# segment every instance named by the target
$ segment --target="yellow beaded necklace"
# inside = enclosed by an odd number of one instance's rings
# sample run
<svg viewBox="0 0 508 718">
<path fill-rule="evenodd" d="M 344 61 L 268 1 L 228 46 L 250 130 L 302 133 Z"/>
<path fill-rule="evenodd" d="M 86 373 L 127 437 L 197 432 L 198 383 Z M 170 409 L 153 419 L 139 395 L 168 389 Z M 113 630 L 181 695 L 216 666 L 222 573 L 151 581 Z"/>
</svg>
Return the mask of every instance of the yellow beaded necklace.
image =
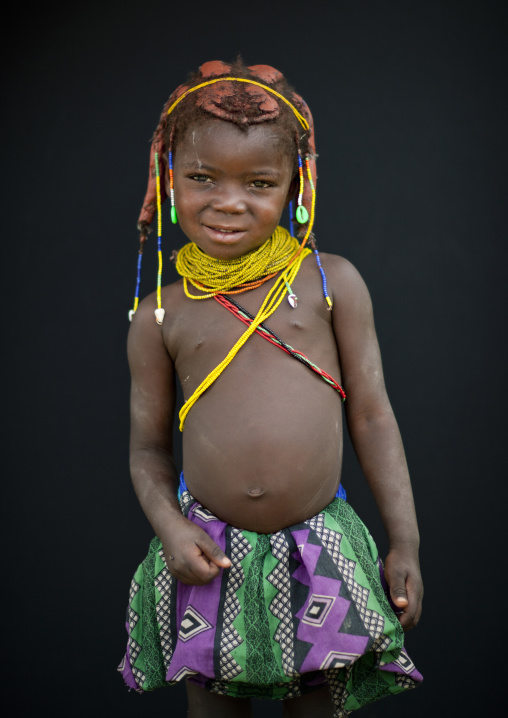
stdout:
<svg viewBox="0 0 508 718">
<path fill-rule="evenodd" d="M 254 320 L 220 363 L 203 381 L 185 403 L 179 413 L 181 431 L 182 432 L 187 414 L 199 398 L 211 385 L 225 369 L 260 324 L 273 314 L 282 301 L 288 288 L 295 279 L 303 260 L 311 251 L 289 234 L 287 230 L 279 226 L 271 237 L 259 248 L 237 259 L 223 260 L 211 258 L 203 252 L 193 243 L 186 244 L 178 253 L 176 264 L 177 271 L 184 277 L 184 289 L 187 297 L 197 300 L 206 299 L 222 293 L 238 293 L 258 286 L 278 272 L 282 272 L 265 298 Z M 191 294 L 188 289 L 188 282 L 205 293 L 201 295 Z"/>
<path fill-rule="evenodd" d="M 185 294 L 191 299 L 206 299 L 222 293 L 236 294 L 257 287 L 287 267 L 289 261 L 300 248 L 298 241 L 283 228 L 279 226 L 268 240 L 258 248 L 238 258 L 225 260 L 215 259 L 205 253 L 193 242 L 186 244 L 177 254 L 176 269 L 183 278 Z M 200 295 L 190 294 L 188 287 L 189 283 L 196 288 L 207 293 Z"/>
</svg>

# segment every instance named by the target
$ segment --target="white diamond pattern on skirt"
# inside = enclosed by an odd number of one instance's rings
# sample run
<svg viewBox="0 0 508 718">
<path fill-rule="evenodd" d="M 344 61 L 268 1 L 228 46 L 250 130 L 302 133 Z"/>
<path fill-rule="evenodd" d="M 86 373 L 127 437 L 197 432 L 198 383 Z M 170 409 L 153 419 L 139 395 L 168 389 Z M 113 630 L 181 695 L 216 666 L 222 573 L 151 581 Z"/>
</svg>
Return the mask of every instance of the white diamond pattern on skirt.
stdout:
<svg viewBox="0 0 508 718">
<path fill-rule="evenodd" d="M 231 655 L 231 651 L 240 645 L 243 640 L 233 626 L 233 622 L 240 612 L 241 608 L 236 593 L 245 581 L 245 577 L 241 561 L 253 548 L 239 529 L 231 528 L 231 558 L 232 564 L 229 570 L 228 580 L 223 609 L 223 627 L 220 645 L 220 678 L 224 681 L 230 681 L 242 671 L 241 667 Z"/>
<path fill-rule="evenodd" d="M 146 675 L 139 669 L 135 667 L 131 666 L 131 669 L 136 681 L 138 685 L 142 688 L 143 685 L 146 679 Z"/>
<path fill-rule="evenodd" d="M 293 620 L 291 606 L 289 564 L 289 544 L 282 531 L 271 535 L 270 541 L 272 554 L 279 561 L 272 572 L 267 576 L 267 580 L 279 591 L 270 603 L 269 610 L 280 622 L 274 635 L 274 640 L 280 644 L 282 652 L 282 664 L 285 675 L 290 676 L 295 675 L 293 628 Z"/>
<path fill-rule="evenodd" d="M 131 634 L 140 618 L 138 613 L 132 608 L 132 602 L 134 598 L 140 589 L 140 585 L 133 579 L 131 583 L 129 594 L 128 618 L 129 626 L 129 631 Z"/>
<path fill-rule="evenodd" d="M 129 608 L 128 612 L 129 622 L 129 628 L 131 632 L 132 632 L 136 625 L 140 617 L 139 614 L 130 607 Z"/>
<path fill-rule="evenodd" d="M 329 687 L 335 707 L 334 718 L 344 718 L 349 715 L 350 715 L 351 711 L 347 711 L 344 707 L 346 701 L 349 696 L 346 686 L 352 667 L 350 666 L 347 670 L 345 682 L 338 679 L 339 670 L 335 669 L 330 669 L 324 671 Z"/>
<path fill-rule="evenodd" d="M 372 644 L 371 651 L 380 654 L 387 650 L 387 649 L 391 643 L 391 639 L 387 636 L 385 634 L 381 634 Z M 387 661 L 380 661 L 379 665 L 383 665 L 387 663 Z"/>
<path fill-rule="evenodd" d="M 308 522 L 320 537 L 326 549 L 332 557 L 342 576 L 350 593 L 354 604 L 366 629 L 373 638 L 377 639 L 380 635 L 384 628 L 384 618 L 377 612 L 366 608 L 370 591 L 356 582 L 354 578 L 356 563 L 346 558 L 340 551 L 340 543 L 343 536 L 324 527 L 324 514 L 319 514 Z"/>
<path fill-rule="evenodd" d="M 302 694 L 300 686 L 301 684 L 300 677 L 297 675 L 291 683 L 287 684 L 287 693 L 285 699 L 295 698 L 301 696 Z"/>
<path fill-rule="evenodd" d="M 168 669 L 173 653 L 173 649 L 171 633 L 170 614 L 171 599 L 174 587 L 175 580 L 168 570 L 165 561 L 163 549 L 161 548 L 158 552 L 164 563 L 164 568 L 155 579 L 155 586 L 161 595 L 161 597 L 156 606 L 156 613 L 160 631 L 160 640 L 163 656 L 165 668 Z"/>
<path fill-rule="evenodd" d="M 134 664 L 141 651 L 141 647 L 139 643 L 134 639 L 130 635 L 128 644 L 129 650 L 129 660 L 132 672 L 138 686 L 142 687 L 146 679 L 144 672 L 134 666 Z"/>
<path fill-rule="evenodd" d="M 322 512 L 307 522 L 310 527 L 321 537 L 328 551 L 335 563 L 336 563 L 340 555 L 340 545 L 342 537 L 342 534 L 325 528 L 325 517 Z"/>
<path fill-rule="evenodd" d="M 411 689 L 416 687 L 417 683 L 408 676 L 403 675 L 395 674 L 395 684 L 400 687 L 406 689 Z"/>
<path fill-rule="evenodd" d="M 131 584 L 129 592 L 129 600 L 131 603 L 133 599 L 140 588 L 140 585 L 133 579 L 131 582 Z"/>
<path fill-rule="evenodd" d="M 214 629 L 212 625 L 196 608 L 191 605 L 188 605 L 182 618 L 179 629 L 178 638 L 181 642 L 186 642 L 203 632 Z"/>
<path fill-rule="evenodd" d="M 223 681 L 214 680 L 210 682 L 209 687 L 210 692 L 220 695 L 228 695 L 228 687 L 229 687 L 227 683 Z"/>
<path fill-rule="evenodd" d="M 130 637 L 129 640 L 129 654 L 131 665 L 135 662 L 141 651 L 141 646 L 134 638 Z"/>
</svg>

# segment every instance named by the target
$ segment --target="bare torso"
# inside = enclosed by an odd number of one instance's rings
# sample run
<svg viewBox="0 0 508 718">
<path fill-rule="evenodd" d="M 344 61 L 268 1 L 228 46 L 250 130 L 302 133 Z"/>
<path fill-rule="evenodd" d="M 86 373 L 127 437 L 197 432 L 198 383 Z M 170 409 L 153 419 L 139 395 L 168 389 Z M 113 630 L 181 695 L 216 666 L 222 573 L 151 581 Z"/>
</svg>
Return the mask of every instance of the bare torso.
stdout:
<svg viewBox="0 0 508 718">
<path fill-rule="evenodd" d="M 271 533 L 314 516 L 334 498 L 340 479 L 342 452 L 342 403 L 338 393 L 308 368 L 255 334 L 250 338 L 218 379 L 198 400 L 187 416 L 183 437 L 185 477 L 192 495 L 221 519 L 238 528 Z M 421 611 L 422 585 L 418 562 L 419 538 L 409 477 L 399 430 L 386 393 L 369 292 L 355 268 L 342 257 L 323 254 L 322 260 L 334 306 L 332 312 L 327 311 L 319 275 L 312 256 L 305 259 L 293 287 L 300 300 L 294 311 L 285 300 L 266 322 L 282 339 L 301 351 L 348 390 L 345 413 L 352 444 L 377 502 L 391 549 L 385 561 L 385 573 L 393 602 L 403 611 L 401 623 L 406 630 L 417 624 Z M 132 380 L 130 465 L 133 484 L 142 507 L 163 546 L 164 554 L 171 557 L 170 572 L 184 584 L 203 585 L 212 582 L 232 561 L 203 528 L 182 517 L 176 498 L 177 473 L 173 458 L 172 442 L 176 368 L 186 399 L 225 356 L 245 329 L 242 323 L 212 299 L 197 301 L 187 298 L 180 281 L 163 289 L 163 305 L 167 313 L 161 329 L 154 321 L 155 295 L 150 295 L 141 302 L 129 332 L 128 349 Z M 236 297 L 251 314 L 256 314 L 272 283 Z"/>
<path fill-rule="evenodd" d="M 255 334 L 247 342 L 223 373 L 196 403 L 188 414 L 183 435 L 184 474 L 191 494 L 217 516 L 233 526 L 262 533 L 272 532 L 314 516 L 333 499 L 339 485 L 342 459 L 342 402 L 337 392 L 308 368 Z M 186 401 L 206 376 L 218 365 L 246 328 L 240 321 L 212 299 L 196 301 L 186 298 L 180 281 L 164 289 L 164 305 L 168 308 L 163 327 L 164 341 L 174 363 Z M 286 299 L 266 323 L 287 343 L 307 355 L 311 361 L 341 382 L 338 351 L 329 313 L 322 294 L 320 277 L 312 256 L 305 259 L 293 288 L 299 299 L 297 309 L 292 309 Z M 273 281 L 235 298 L 255 316 Z"/>
</svg>

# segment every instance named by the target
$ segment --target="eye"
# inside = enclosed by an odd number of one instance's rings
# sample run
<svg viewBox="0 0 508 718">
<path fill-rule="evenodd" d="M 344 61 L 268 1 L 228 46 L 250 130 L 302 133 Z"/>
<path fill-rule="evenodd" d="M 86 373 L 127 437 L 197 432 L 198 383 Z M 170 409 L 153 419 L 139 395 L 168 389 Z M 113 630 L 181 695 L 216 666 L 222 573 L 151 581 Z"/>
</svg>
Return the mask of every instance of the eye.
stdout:
<svg viewBox="0 0 508 718">
<path fill-rule="evenodd" d="M 273 187 L 273 183 L 267 181 L 261 180 L 254 180 L 256 181 L 252 182 L 252 186 L 259 189 L 267 189 Z"/>
<path fill-rule="evenodd" d="M 207 175 L 201 174 L 191 174 L 193 175 L 189 175 L 189 179 L 201 183 L 213 182 L 212 178 Z"/>
</svg>

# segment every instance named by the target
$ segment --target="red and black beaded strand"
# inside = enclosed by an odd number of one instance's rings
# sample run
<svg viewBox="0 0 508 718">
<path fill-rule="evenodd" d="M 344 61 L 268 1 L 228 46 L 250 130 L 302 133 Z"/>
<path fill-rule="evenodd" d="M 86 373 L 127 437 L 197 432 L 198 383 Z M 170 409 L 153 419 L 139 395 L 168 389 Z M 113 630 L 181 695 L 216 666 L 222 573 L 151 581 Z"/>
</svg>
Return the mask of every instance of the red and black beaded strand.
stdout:
<svg viewBox="0 0 508 718">
<path fill-rule="evenodd" d="M 280 339 L 276 333 L 261 322 L 254 332 L 292 356 L 313 371 L 338 392 L 344 402 L 346 398 L 346 394 L 343 389 L 334 378 L 311 362 L 309 358 Z M 249 327 L 254 318 L 249 312 L 229 296 L 218 294 L 213 297 L 215 300 Z"/>
</svg>

